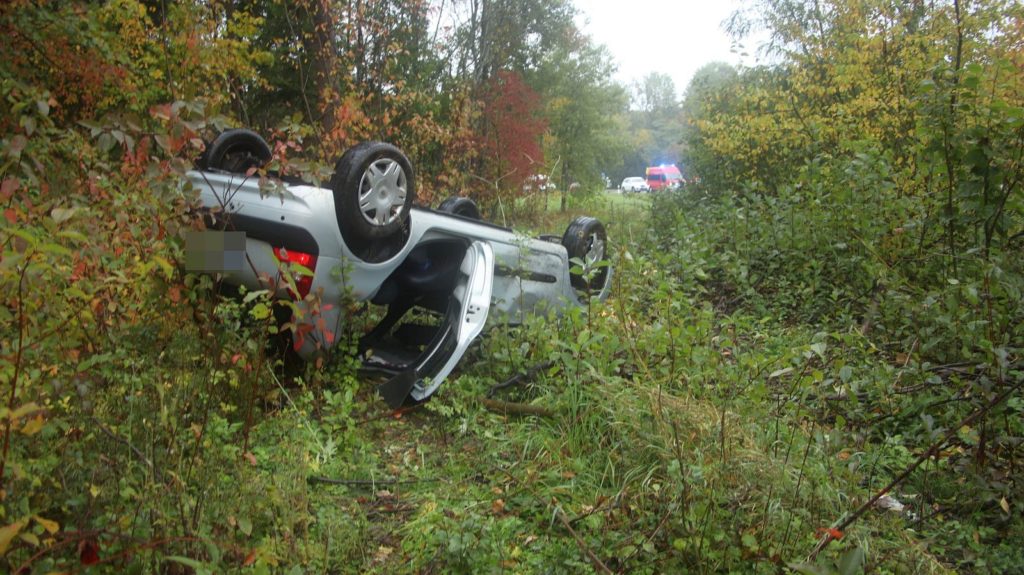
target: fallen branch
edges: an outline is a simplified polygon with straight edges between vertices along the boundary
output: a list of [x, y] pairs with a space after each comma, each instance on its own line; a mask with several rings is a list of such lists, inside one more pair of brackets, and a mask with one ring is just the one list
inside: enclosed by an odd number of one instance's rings
[[488, 391], [486, 397], [489, 398], [493, 397], [496, 392], [513, 386], [525, 383], [533, 379], [539, 372], [547, 370], [553, 366], [555, 362], [547, 361], [536, 365], [528, 369], [524, 372], [520, 372], [503, 382], [492, 386]]
[[551, 417], [555, 415], [554, 411], [547, 408], [530, 404], [508, 402], [485, 398], [481, 398], [480, 401], [483, 406], [490, 411], [505, 415], [528, 415], [544, 417]]
[[835, 538], [834, 533], [841, 533], [859, 518], [881, 498], [906, 479], [923, 463], [938, 453], [944, 445], [957, 436], [961, 428], [969, 425], [1005, 401], [1015, 392], [1024, 386], [1023, 379], [1007, 389], [983, 406], [977, 409], [951, 428], [942, 438], [934, 443], [899, 475], [840, 523], [827, 531], [810, 555], [807, 561], [813, 561], [821, 551], [825, 549]]

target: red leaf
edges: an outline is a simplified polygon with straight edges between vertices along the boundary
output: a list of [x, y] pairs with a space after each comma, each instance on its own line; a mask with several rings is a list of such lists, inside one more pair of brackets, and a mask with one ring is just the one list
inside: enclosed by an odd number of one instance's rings
[[20, 182], [15, 178], [8, 178], [3, 180], [2, 184], [0, 184], [0, 200], [6, 201], [11, 198], [13, 194], [20, 187]]
[[9, 208], [4, 211], [4, 216], [7, 221], [11, 224], [16, 224], [17, 220], [16, 213], [13, 208]]
[[255, 561], [257, 557], [257, 550], [253, 549], [255, 550], [250, 551], [246, 557], [244, 561], [242, 566], [245, 567], [251, 566]]
[[173, 116], [172, 108], [171, 104], [163, 104], [154, 106], [150, 109], [150, 113], [154, 118], [164, 120], [168, 120]]
[[299, 351], [303, 345], [305, 340], [305, 335], [313, 331], [314, 327], [312, 324], [298, 324], [294, 330], [294, 344], [293, 346], [295, 351]]
[[819, 528], [815, 531], [817, 531], [818, 536], [826, 536], [834, 540], [841, 540], [845, 534], [843, 532], [834, 528]]
[[100, 562], [98, 551], [99, 551], [99, 547], [98, 543], [92, 540], [84, 540], [79, 543], [79, 548], [80, 562], [84, 565], [94, 565]]

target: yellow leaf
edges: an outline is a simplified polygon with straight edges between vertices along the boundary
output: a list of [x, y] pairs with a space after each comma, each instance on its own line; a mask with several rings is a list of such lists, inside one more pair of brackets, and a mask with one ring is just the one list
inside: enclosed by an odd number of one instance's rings
[[[12, 412], [3, 414], [13, 421], [40, 409], [38, 405], [32, 401], [19, 407]], [[6, 408], [2, 409], [6, 412]]]
[[1007, 500], [1004, 496], [999, 503], [1004, 512], [1008, 514], [1010, 513], [1010, 510], [1009, 505]]
[[153, 259], [161, 269], [168, 280], [172, 279], [174, 272], [174, 268], [170, 262], [166, 259], [160, 256], [154, 255]]
[[35, 547], [40, 547], [40, 542], [37, 536], [30, 532], [23, 532], [18, 535], [18, 538]]
[[99, 486], [92, 484], [89, 489], [90, 494], [95, 498], [98, 497], [101, 492], [101, 488]]
[[44, 417], [40, 414], [27, 422], [21, 430], [21, 433], [28, 435], [33, 435], [39, 432], [42, 428], [45, 422]]
[[33, 515], [33, 519], [43, 527], [47, 532], [51, 534], [55, 534], [60, 528], [59, 523], [55, 521], [46, 519], [37, 515]]
[[0, 556], [3, 556], [6, 552], [12, 539], [17, 535], [27, 522], [27, 520], [23, 519], [1, 528], [0, 529]]

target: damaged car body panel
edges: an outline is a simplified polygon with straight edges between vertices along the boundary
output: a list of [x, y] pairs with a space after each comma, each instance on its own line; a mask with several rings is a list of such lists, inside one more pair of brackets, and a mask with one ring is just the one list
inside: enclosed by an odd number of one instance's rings
[[[481, 220], [471, 200], [446, 201], [439, 210], [414, 206], [415, 184], [409, 160], [393, 145], [370, 142], [352, 148], [338, 162], [329, 188], [298, 182], [281, 183], [268, 195], [251, 169], [269, 161], [269, 147], [248, 130], [225, 131], [208, 149], [209, 153], [187, 177], [200, 198], [209, 228], [245, 233], [245, 256], [240, 269], [223, 270], [224, 281], [254, 290], [269, 289], [279, 298], [290, 298], [307, 323], [314, 315], [317, 328], [295, 337], [296, 351], [307, 360], [333, 345], [333, 334], [345, 328], [342, 302], [354, 300], [387, 307], [384, 317], [359, 342], [365, 368], [392, 376], [379, 390], [390, 405], [426, 400], [437, 390], [485, 327], [487, 320], [521, 323], [528, 314], [585, 304], [590, 297], [607, 298], [611, 271], [603, 261], [606, 238], [603, 226], [593, 218], [577, 218], [562, 236], [529, 237]], [[402, 320], [417, 314], [433, 317], [435, 325], [426, 326]], [[283, 264], [300, 271], [292, 281], [280, 281]]]

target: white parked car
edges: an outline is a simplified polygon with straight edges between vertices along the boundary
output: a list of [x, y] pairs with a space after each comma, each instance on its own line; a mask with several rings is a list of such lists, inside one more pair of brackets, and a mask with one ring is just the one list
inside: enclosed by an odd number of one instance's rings
[[639, 191], [649, 192], [650, 188], [647, 183], [646, 179], [641, 177], [627, 177], [621, 182], [620, 189], [624, 192], [641, 192]]
[[[200, 245], [235, 246], [235, 253], [214, 254], [215, 264], [196, 271], [221, 274], [227, 283], [268, 291], [298, 312], [292, 322], [304, 325], [292, 333], [296, 351], [307, 360], [333, 345], [346, 317], [343, 303], [348, 298], [387, 307], [383, 319], [360, 339], [359, 351], [365, 368], [384, 372], [392, 377], [379, 390], [390, 406], [426, 399], [435, 392], [491, 318], [519, 324], [526, 314], [588, 304], [589, 297], [607, 298], [612, 271], [605, 261], [606, 231], [597, 219], [582, 216], [571, 222], [563, 235], [531, 238], [480, 219], [479, 211], [469, 198], [449, 198], [436, 210], [416, 205], [414, 171], [407, 157], [394, 145], [369, 141], [349, 149], [338, 162], [328, 188], [288, 179], [275, 193], [267, 194], [252, 171], [270, 161], [271, 149], [256, 132], [239, 129], [224, 132], [210, 145], [187, 180], [198, 191], [208, 225]], [[432, 326], [418, 321], [432, 317]]]

